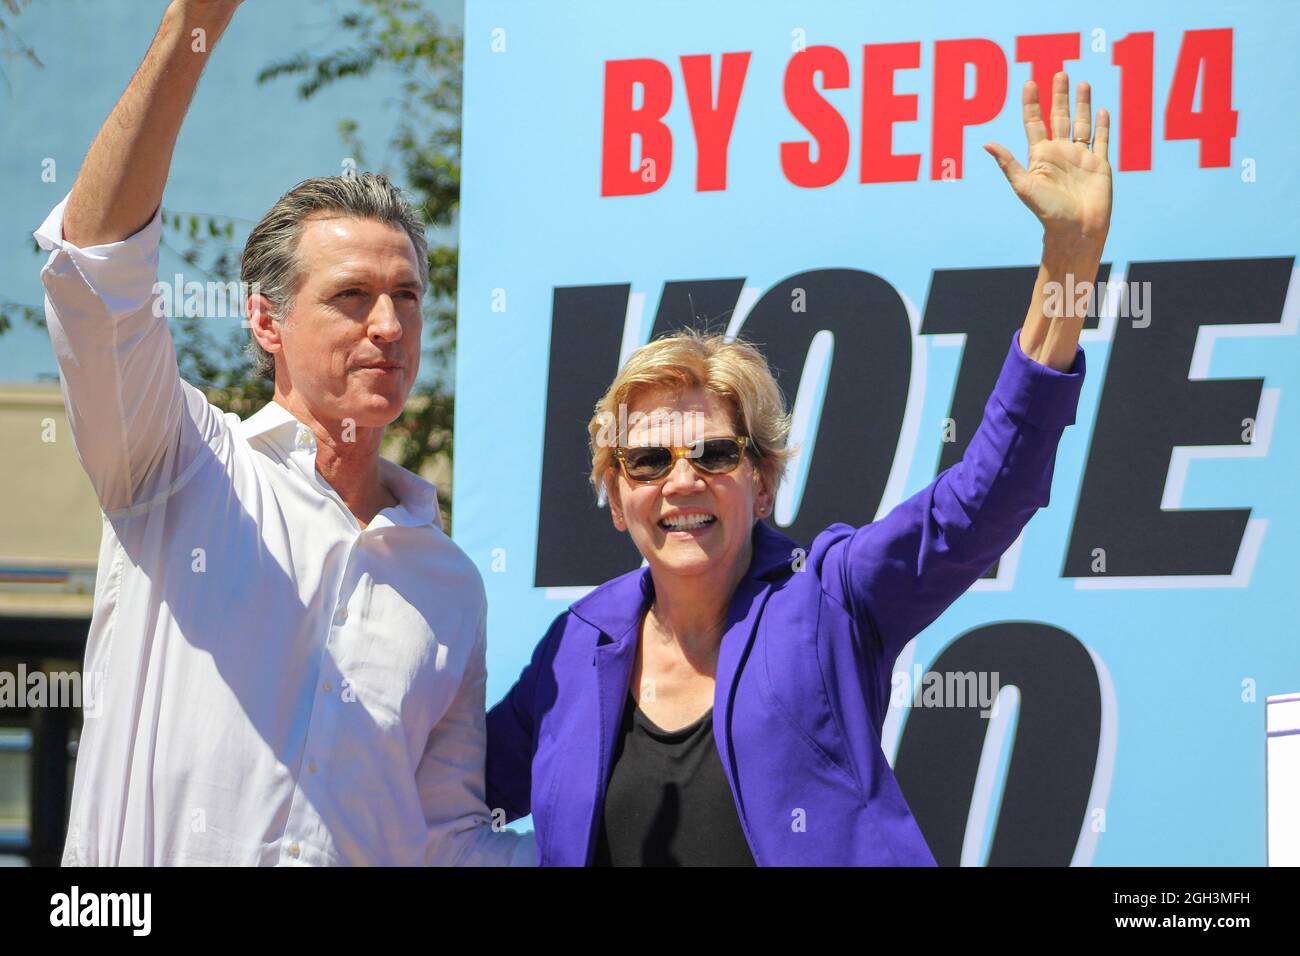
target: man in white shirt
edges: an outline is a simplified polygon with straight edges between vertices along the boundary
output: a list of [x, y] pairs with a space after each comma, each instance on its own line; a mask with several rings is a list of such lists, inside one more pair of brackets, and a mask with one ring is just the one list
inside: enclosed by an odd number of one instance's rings
[[78, 753], [65, 864], [532, 864], [533, 838], [497, 828], [483, 800], [485, 595], [476, 567], [441, 530], [434, 486], [379, 456], [384, 428], [400, 414], [418, 370], [427, 261], [423, 228], [397, 191], [378, 176], [309, 180], [286, 195], [256, 227], [244, 251], [243, 279], [257, 290], [246, 301], [260, 356], [274, 371], [274, 400], [246, 421], [222, 413], [180, 378], [166, 319], [155, 309], [161, 199], [178, 131], [208, 54], [238, 7], [238, 0], [172, 0], [146, 58], [95, 140], [72, 191], [35, 234], [51, 255], [43, 271], [47, 317], [77, 450], [105, 514], [85, 669], [99, 696], [89, 707]]

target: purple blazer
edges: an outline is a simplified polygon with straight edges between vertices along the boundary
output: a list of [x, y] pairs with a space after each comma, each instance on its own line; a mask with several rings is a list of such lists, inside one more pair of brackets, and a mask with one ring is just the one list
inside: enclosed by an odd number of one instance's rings
[[[1086, 365], [1081, 347], [1068, 374], [1038, 364], [1022, 354], [1017, 331], [982, 420], [962, 460], [878, 521], [859, 528], [834, 523], [804, 548], [760, 520], [754, 527], [752, 561], [732, 600], [719, 652], [713, 719], [716, 744], [753, 857], [759, 865], [935, 865], [880, 746], [895, 659], [907, 642], [935, 619], [1003, 554], [1038, 508], [1047, 506], [1059, 438], [1074, 419]], [[532, 813], [540, 865], [590, 865], [642, 620], [654, 593], [648, 568], [614, 578], [575, 603], [554, 621], [518, 681], [487, 716], [486, 794], [489, 807], [504, 809], [509, 820]]]

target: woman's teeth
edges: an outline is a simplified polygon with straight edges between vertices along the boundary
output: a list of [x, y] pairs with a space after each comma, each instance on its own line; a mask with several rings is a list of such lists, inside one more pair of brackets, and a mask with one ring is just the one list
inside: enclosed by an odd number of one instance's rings
[[674, 516], [663, 519], [659, 522], [660, 526], [666, 530], [673, 531], [686, 531], [699, 529], [707, 526], [715, 522], [716, 518], [712, 515], [696, 514], [683, 516]]

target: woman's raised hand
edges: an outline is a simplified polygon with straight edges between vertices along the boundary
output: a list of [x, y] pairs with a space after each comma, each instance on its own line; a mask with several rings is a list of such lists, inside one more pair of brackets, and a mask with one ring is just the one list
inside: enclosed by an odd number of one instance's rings
[[1022, 166], [1008, 149], [996, 143], [987, 143], [984, 148], [995, 158], [1016, 194], [1042, 222], [1047, 237], [1072, 244], [1081, 243], [1101, 249], [1109, 227], [1112, 197], [1112, 178], [1107, 156], [1110, 127], [1108, 111], [1099, 109], [1094, 130], [1091, 113], [1089, 84], [1079, 83], [1073, 123], [1069, 112], [1069, 81], [1065, 71], [1054, 76], [1050, 117], [1051, 139], [1044, 123], [1037, 86], [1032, 80], [1025, 83], [1022, 96], [1024, 124], [1029, 147], [1028, 166]]

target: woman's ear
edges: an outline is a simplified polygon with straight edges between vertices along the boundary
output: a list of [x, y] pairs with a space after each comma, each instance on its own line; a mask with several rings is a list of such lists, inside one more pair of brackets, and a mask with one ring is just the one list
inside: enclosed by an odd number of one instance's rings
[[607, 473], [604, 484], [612, 521], [616, 529], [622, 533], [628, 530], [621, 502], [621, 493], [615, 472], [611, 468]]
[[755, 506], [755, 514], [757, 518], [766, 518], [772, 510], [772, 496], [768, 493], [763, 475], [756, 469], [754, 473], [756, 485]]

